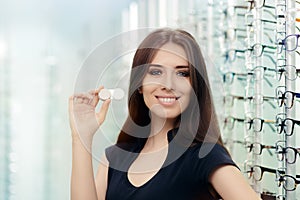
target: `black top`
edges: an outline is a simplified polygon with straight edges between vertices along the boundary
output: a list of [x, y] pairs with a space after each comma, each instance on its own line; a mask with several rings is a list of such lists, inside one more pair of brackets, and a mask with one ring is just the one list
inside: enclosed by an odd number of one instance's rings
[[106, 149], [106, 156], [109, 162], [108, 179], [106, 197], [107, 200], [162, 200], [166, 199], [179, 200], [190, 200], [199, 199], [203, 200], [218, 199], [213, 197], [209, 191], [210, 184], [208, 182], [209, 176], [213, 170], [222, 165], [232, 165], [236, 166], [224, 148], [218, 144], [206, 143], [200, 143], [188, 148], [177, 145], [171, 145], [172, 136], [169, 131], [168, 135], [169, 143], [169, 149], [167, 158], [162, 168], [158, 171], [156, 175], [143, 185], [139, 187], [136, 187], [130, 183], [127, 176], [127, 172], [131, 164], [138, 155], [139, 150], [135, 148], [131, 148], [131, 152], [138, 152], [136, 153], [129, 153], [127, 144], [126, 151], [115, 145], [112, 146]]

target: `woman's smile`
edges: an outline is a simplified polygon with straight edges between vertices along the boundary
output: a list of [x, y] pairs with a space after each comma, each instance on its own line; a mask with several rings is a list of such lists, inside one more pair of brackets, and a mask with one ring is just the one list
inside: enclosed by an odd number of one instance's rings
[[167, 106], [169, 106], [174, 105], [179, 98], [180, 97], [168, 96], [156, 96], [156, 97], [160, 103], [161, 104]]

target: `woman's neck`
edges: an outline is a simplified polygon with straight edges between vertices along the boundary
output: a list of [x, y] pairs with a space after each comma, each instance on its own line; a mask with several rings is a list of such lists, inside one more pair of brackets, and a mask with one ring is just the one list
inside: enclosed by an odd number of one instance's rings
[[150, 152], [157, 151], [168, 146], [168, 137], [167, 135], [168, 131], [174, 128], [174, 119], [163, 119], [158, 117], [152, 116], [151, 119], [151, 132], [144, 147], [143, 152]]

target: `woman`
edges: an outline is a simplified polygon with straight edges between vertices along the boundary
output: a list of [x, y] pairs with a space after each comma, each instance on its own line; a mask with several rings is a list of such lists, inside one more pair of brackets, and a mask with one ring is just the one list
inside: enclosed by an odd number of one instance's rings
[[96, 113], [95, 108], [99, 102], [98, 94], [104, 87], [97, 89], [86, 94], [76, 94], [69, 99], [70, 124], [72, 133], [73, 151], [71, 194], [72, 199], [160, 199], [225, 199], [232, 200], [259, 199], [258, 195], [249, 186], [224, 147], [221, 139], [209, 86], [205, 63], [198, 45], [193, 37], [183, 30], [159, 29], [149, 34], [140, 45], [134, 56], [131, 73], [128, 100], [129, 115], [120, 133], [116, 144], [108, 148], [100, 165], [95, 180], [93, 173], [92, 165], [91, 146], [93, 135], [104, 121], [109, 106], [110, 100], [103, 101], [100, 111]]

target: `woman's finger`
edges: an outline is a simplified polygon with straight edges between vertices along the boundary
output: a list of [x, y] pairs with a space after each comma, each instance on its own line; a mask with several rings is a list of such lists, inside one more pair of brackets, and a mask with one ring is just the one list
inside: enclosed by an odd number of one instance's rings
[[101, 125], [104, 121], [106, 117], [107, 112], [109, 107], [109, 105], [111, 101], [112, 100], [108, 99], [104, 101], [101, 107], [99, 112], [97, 113], [96, 113], [99, 125], [100, 123]]
[[74, 99], [74, 95], [73, 95], [69, 97], [69, 111], [72, 111], [73, 109]]
[[98, 96], [100, 91], [105, 88], [102, 86], [100, 86], [100, 87], [94, 90], [89, 91], [89, 94], [93, 96], [93, 98], [91, 102], [91, 106], [92, 104], [95, 108], [96, 107], [99, 101], [99, 96]]
[[74, 97], [74, 102], [80, 104], [82, 103], [89, 104], [92, 102], [93, 98], [94, 97], [90, 94], [86, 93], [78, 93], [80, 94], [75, 94]]

